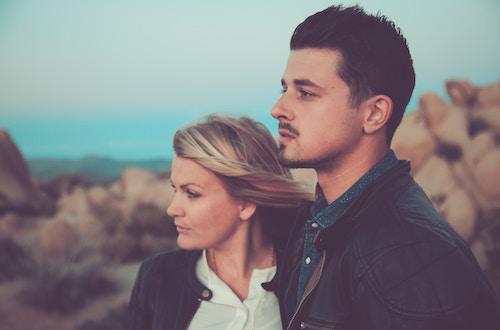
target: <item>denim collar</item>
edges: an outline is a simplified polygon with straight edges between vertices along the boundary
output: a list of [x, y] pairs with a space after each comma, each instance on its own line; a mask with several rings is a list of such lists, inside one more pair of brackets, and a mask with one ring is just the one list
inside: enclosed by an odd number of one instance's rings
[[317, 222], [322, 230], [334, 223], [345, 211], [352, 201], [358, 197], [360, 193], [379, 177], [398, 164], [398, 160], [393, 150], [391, 148], [382, 159], [377, 163], [352, 186], [332, 203], [328, 204], [318, 183], [316, 187], [316, 200], [311, 207], [310, 212], [312, 217], [312, 221]]

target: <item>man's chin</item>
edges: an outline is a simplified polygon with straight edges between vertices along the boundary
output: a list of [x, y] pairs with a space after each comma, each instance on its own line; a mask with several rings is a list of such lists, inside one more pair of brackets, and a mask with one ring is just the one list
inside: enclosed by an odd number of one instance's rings
[[306, 159], [298, 157], [293, 157], [293, 155], [290, 155], [290, 152], [286, 153], [286, 149], [280, 145], [279, 154], [279, 161], [282, 166], [289, 168], [311, 168], [317, 170], [321, 169], [328, 168], [332, 165], [332, 161], [336, 158], [331, 155], [320, 158]]
[[305, 161], [300, 159], [296, 159], [287, 155], [286, 155], [284, 146], [280, 145], [279, 157], [279, 161], [282, 166], [289, 168], [311, 168], [312, 166]]

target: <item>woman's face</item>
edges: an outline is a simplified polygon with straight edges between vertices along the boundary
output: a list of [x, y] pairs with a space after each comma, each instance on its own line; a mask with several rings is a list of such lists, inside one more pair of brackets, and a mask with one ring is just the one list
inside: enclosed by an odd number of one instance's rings
[[229, 196], [220, 179], [213, 173], [190, 159], [179, 157], [175, 157], [172, 164], [171, 175], [171, 183], [175, 190], [174, 196], [167, 210], [168, 215], [174, 218], [179, 235], [177, 241], [179, 247], [189, 250], [196, 249], [204, 249], [216, 247], [231, 240], [235, 233], [242, 223], [240, 220], [242, 203], [235, 200]]

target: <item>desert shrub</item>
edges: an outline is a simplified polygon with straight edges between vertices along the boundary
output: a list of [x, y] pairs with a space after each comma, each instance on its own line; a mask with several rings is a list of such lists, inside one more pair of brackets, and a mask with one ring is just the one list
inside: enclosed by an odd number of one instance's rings
[[120, 308], [109, 310], [106, 316], [99, 320], [88, 320], [84, 322], [77, 326], [76, 330], [121, 330], [126, 329], [126, 321], [128, 316], [126, 304], [120, 307]]
[[490, 125], [484, 120], [482, 119], [476, 118], [471, 120], [470, 120], [468, 124], [468, 132], [469, 136], [473, 137], [484, 131], [490, 129]]
[[4, 238], [0, 237], [0, 283], [6, 281], [16, 279], [28, 275], [32, 273], [34, 264], [31, 256], [20, 246], [10, 238]]
[[67, 174], [58, 176], [46, 183], [41, 183], [41, 188], [50, 198], [57, 199], [66, 194], [70, 194], [78, 187], [86, 187], [90, 186], [90, 181], [81, 176], [74, 174]]
[[142, 236], [138, 237], [130, 235], [125, 232], [121, 232], [110, 237], [101, 243], [100, 248], [100, 255], [110, 261], [122, 263], [128, 262], [139, 261], [143, 260], [152, 255], [159, 252], [172, 250], [176, 248], [176, 242], [175, 238], [169, 237], [161, 237], [149, 234], [143, 234]]
[[457, 144], [453, 143], [449, 143], [440, 141], [437, 146], [436, 150], [436, 154], [449, 162], [454, 162], [458, 161], [462, 158], [463, 154], [463, 151], [461, 147]]
[[155, 205], [149, 204], [139, 204], [135, 209], [131, 216], [131, 219], [130, 223], [126, 229], [129, 234], [136, 236], [140, 236], [147, 233], [157, 236], [175, 237], [177, 233], [173, 220], [166, 213], [166, 212]]
[[32, 306], [46, 311], [50, 313], [65, 314], [69, 314], [78, 310], [93, 300], [101, 296], [115, 292], [117, 289], [117, 285], [105, 275], [100, 267], [96, 264], [88, 265], [69, 265], [47, 265], [39, 266], [36, 272], [27, 285], [25, 289], [21, 291], [20, 297], [23, 302]]
[[100, 255], [104, 257], [109, 260], [117, 262], [123, 262], [136, 261], [141, 260], [150, 255], [151, 252], [144, 250], [140, 239], [136, 237], [129, 235], [125, 233], [119, 233], [114, 235], [103, 241], [100, 247]]

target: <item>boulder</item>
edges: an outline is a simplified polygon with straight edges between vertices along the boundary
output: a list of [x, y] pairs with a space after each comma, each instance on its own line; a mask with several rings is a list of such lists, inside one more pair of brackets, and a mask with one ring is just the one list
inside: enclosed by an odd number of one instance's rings
[[135, 199], [140, 198], [143, 193], [148, 189], [150, 185], [155, 183], [157, 179], [156, 175], [153, 173], [144, 169], [131, 167], [132, 168], [128, 168], [123, 172], [120, 180], [125, 198], [131, 199]]
[[467, 191], [459, 188], [454, 190], [448, 195], [446, 197], [443, 203], [439, 208], [440, 213], [446, 220], [463, 239], [467, 241], [470, 241], [475, 233], [478, 215], [476, 205]]
[[123, 173], [120, 180], [124, 197], [130, 202], [140, 204], [153, 204], [164, 210], [169, 206], [173, 193], [173, 189], [168, 179], [162, 179], [152, 172], [138, 168], [127, 168]]
[[481, 87], [476, 89], [477, 96], [476, 97], [477, 101], [476, 108], [488, 108], [494, 106], [500, 106], [500, 81], [492, 84]]
[[472, 171], [482, 158], [490, 151], [496, 149], [495, 140], [495, 135], [490, 131], [484, 131], [472, 137], [470, 142], [467, 147], [464, 151], [464, 160], [471, 169]]
[[44, 255], [52, 259], [64, 259], [74, 253], [78, 245], [79, 238], [75, 231], [67, 222], [60, 220], [51, 220], [42, 227], [40, 234], [40, 243], [41, 249]]
[[91, 186], [87, 191], [87, 194], [89, 202], [93, 205], [99, 207], [104, 207], [113, 201], [113, 194], [108, 190], [101, 186]]
[[463, 150], [467, 147], [470, 142], [470, 137], [468, 133], [468, 119], [467, 115], [463, 109], [459, 108], [453, 107], [446, 117], [442, 119], [440, 123], [431, 128], [431, 132], [432, 131], [439, 142], [443, 142], [447, 144], [459, 146]]
[[434, 153], [436, 146], [435, 140], [431, 136], [429, 131], [426, 127], [421, 112], [415, 111], [405, 115], [400, 125], [396, 131], [393, 138], [391, 147], [392, 147], [399, 159], [411, 160], [412, 172], [417, 172], [429, 157]]
[[500, 133], [500, 104], [495, 105], [478, 109], [471, 113], [471, 117], [476, 120], [478, 120], [485, 124], [488, 127], [494, 130], [495, 132]]
[[450, 171], [450, 167], [447, 162], [442, 158], [433, 154], [425, 163], [422, 167], [415, 175], [415, 179], [422, 187], [431, 200], [433, 201], [436, 207], [440, 207], [450, 193], [457, 188], [457, 184]]
[[481, 188], [482, 192], [492, 200], [500, 201], [500, 177], [499, 173], [500, 165], [500, 148], [496, 148], [486, 153], [477, 163], [474, 169], [475, 177], [477, 182]]
[[97, 213], [88, 196], [86, 189], [82, 187], [77, 187], [70, 195], [62, 196], [58, 202], [58, 211], [56, 215], [56, 218], [64, 221], [71, 225], [79, 234], [84, 236], [87, 238], [97, 238], [102, 234], [103, 230], [102, 225]]
[[421, 96], [419, 103], [419, 110], [427, 127], [431, 130], [440, 125], [443, 120], [447, 117], [451, 110], [450, 106], [438, 95], [434, 93], [426, 93]]
[[23, 224], [23, 220], [19, 216], [14, 213], [9, 212], [0, 218], [0, 236], [11, 237], [12, 237], [16, 235], [21, 232], [24, 226]]
[[415, 180], [420, 184], [433, 203], [436, 209], [447, 222], [466, 240], [471, 240], [475, 232], [478, 212], [476, 204], [468, 192], [456, 179], [453, 175], [451, 167], [445, 159], [432, 155], [415, 177]]
[[480, 87], [475, 87], [470, 84], [470, 82], [462, 80], [452, 80], [446, 82], [446, 88], [449, 96], [453, 103], [454, 104], [465, 109], [479, 109], [500, 104], [500, 82]]
[[455, 80], [451, 81], [447, 81], [445, 85], [449, 96], [453, 104], [456, 106], [467, 109], [473, 107], [476, 101], [476, 90], [468, 81], [460, 80]]
[[7, 131], [0, 129], [0, 212], [10, 210], [27, 213], [35, 213], [46, 214], [52, 212], [54, 208], [54, 203], [37, 187], [32, 179], [28, 165]]

